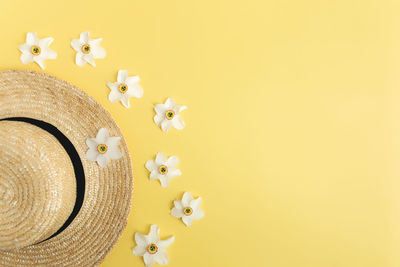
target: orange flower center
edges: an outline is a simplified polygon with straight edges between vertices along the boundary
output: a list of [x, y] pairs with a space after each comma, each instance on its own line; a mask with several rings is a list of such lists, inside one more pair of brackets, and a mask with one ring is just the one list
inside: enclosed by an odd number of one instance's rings
[[91, 48], [89, 44], [85, 44], [81, 47], [81, 51], [85, 54], [89, 54], [91, 50]]
[[118, 88], [121, 93], [126, 93], [128, 89], [128, 86], [125, 84], [120, 84]]
[[189, 216], [193, 213], [193, 209], [190, 207], [185, 207], [183, 210], [183, 212], [185, 216]]
[[161, 165], [158, 170], [159, 173], [163, 175], [166, 175], [164, 174], [168, 173], [168, 167], [164, 165]]
[[39, 46], [33, 45], [31, 48], [31, 53], [36, 56], [40, 54], [41, 52], [41, 48]]
[[156, 245], [153, 243], [151, 244], [147, 247], [147, 252], [151, 254], [153, 254], [157, 253], [158, 249], [157, 245]]
[[166, 119], [171, 120], [174, 118], [175, 114], [176, 113], [172, 110], [168, 110], [168, 112], [167, 110], [165, 114], [166, 118]]
[[98, 152], [101, 154], [105, 154], [107, 152], [108, 148], [106, 144], [99, 144], [97, 147]]

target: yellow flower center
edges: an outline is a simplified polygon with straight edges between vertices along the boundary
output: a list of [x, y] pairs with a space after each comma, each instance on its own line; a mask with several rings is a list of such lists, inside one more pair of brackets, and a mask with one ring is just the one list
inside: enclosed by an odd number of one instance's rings
[[168, 120], [172, 120], [174, 118], [175, 114], [176, 113], [172, 110], [167, 110], [169, 111], [166, 111], [165, 115]]
[[101, 154], [105, 154], [107, 152], [108, 148], [106, 144], [99, 144], [97, 147], [98, 152]]
[[165, 175], [168, 171], [168, 167], [164, 165], [161, 165], [158, 170], [159, 173], [163, 175]]
[[151, 244], [147, 247], [147, 252], [151, 254], [153, 254], [157, 253], [158, 249], [157, 245], [156, 245], [153, 243]]
[[126, 93], [128, 89], [128, 86], [125, 84], [120, 84], [118, 88], [121, 93]]
[[185, 216], [189, 216], [193, 213], [193, 209], [190, 207], [185, 207], [183, 210], [183, 212]]
[[85, 54], [89, 54], [91, 50], [91, 48], [89, 44], [85, 44], [81, 47], [81, 51]]
[[33, 45], [31, 48], [31, 53], [36, 56], [40, 54], [41, 52], [41, 48], [39, 46]]

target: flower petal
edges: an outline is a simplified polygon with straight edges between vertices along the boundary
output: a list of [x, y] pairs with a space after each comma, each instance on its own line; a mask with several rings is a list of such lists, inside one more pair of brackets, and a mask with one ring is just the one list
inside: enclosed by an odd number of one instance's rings
[[44, 59], [56, 59], [57, 57], [57, 53], [54, 51], [50, 49], [43, 49], [43, 50], [42, 54], [41, 54]]
[[130, 106], [129, 97], [125, 94], [126, 95], [122, 95], [121, 102], [126, 108], [130, 108]]
[[121, 137], [108, 137], [106, 141], [105, 142], [105, 143], [110, 149], [114, 148], [118, 149], [118, 145], [121, 139]]
[[172, 236], [169, 238], [164, 240], [160, 240], [157, 244], [158, 247], [162, 249], [165, 249], [171, 246], [175, 240], [175, 238], [176, 237]]
[[192, 222], [192, 219], [190, 217], [186, 216], [185, 216], [181, 218], [183, 219], [182, 220], [186, 226], [191, 226]]
[[83, 32], [80, 34], [80, 40], [84, 43], [88, 43], [90, 39], [89, 34], [89, 32], [87, 31]]
[[118, 87], [119, 83], [118, 82], [114, 83], [110, 82], [107, 82], [107, 86], [112, 90], [115, 91], [113, 90], [118, 90]]
[[28, 54], [32, 55], [30, 51], [31, 45], [30, 45], [26, 43], [25, 43], [21, 45], [17, 48], [23, 53], [30, 53]]
[[159, 126], [160, 126], [163, 121], [164, 121], [165, 117], [165, 116], [157, 114], [154, 116], [154, 121], [158, 127]]
[[109, 157], [111, 159], [120, 159], [122, 156], [122, 154], [117, 147], [111, 147], [113, 148], [109, 148], [109, 150], [107, 152], [107, 157]]
[[132, 85], [134, 86], [129, 86], [129, 90], [127, 91], [127, 95], [130, 97], [141, 98], [143, 95], [143, 90], [140, 86], [136, 85]]
[[28, 63], [33, 62], [33, 55], [31, 53], [27, 52], [28, 53], [22, 53], [20, 57], [20, 59], [23, 64], [27, 64]]
[[136, 234], [135, 232], [135, 240], [136, 244], [142, 246], [146, 247], [148, 244], [146, 236], [142, 234], [137, 232]]
[[161, 129], [165, 132], [167, 132], [172, 125], [173, 127], [173, 124], [171, 120], [164, 120], [161, 124]]
[[105, 155], [107, 154], [98, 154], [97, 159], [97, 163], [98, 163], [100, 167], [105, 168], [109, 161], [109, 158]]
[[118, 73], [117, 79], [118, 83], [123, 83], [125, 84], [128, 77], [128, 71], [126, 70], [119, 70]]
[[95, 61], [94, 63], [94, 58], [92, 54], [86, 54], [84, 55], [83, 56], [83, 60], [90, 64], [90, 65], [95, 66], [96, 66]]
[[159, 251], [156, 256], [155, 258], [156, 262], [160, 265], [167, 265], [169, 262], [169, 260], [166, 252], [164, 251]]
[[87, 144], [89, 148], [94, 149], [96, 149], [97, 145], [98, 145], [95, 139], [96, 138], [87, 138], [86, 140], [86, 144]]
[[28, 32], [26, 38], [26, 43], [32, 46], [33, 45], [37, 45], [38, 43], [38, 39], [36, 33], [37, 32]]
[[138, 76], [133, 76], [129, 77], [126, 77], [125, 82], [128, 86], [132, 86], [137, 85], [137, 84], [140, 80], [140, 77]]
[[139, 256], [144, 256], [144, 255], [146, 252], [147, 251], [146, 247], [137, 245], [136, 247], [132, 249], [133, 254], [136, 256], [141, 257]]
[[81, 48], [84, 43], [85, 42], [83, 42], [79, 39], [72, 39], [71, 42], [71, 47], [75, 50], [79, 52], [81, 51]]
[[118, 159], [122, 157], [122, 155], [118, 148], [118, 145], [121, 139], [121, 137], [108, 137], [105, 143], [108, 147], [109, 149], [107, 153], [107, 157], [108, 156], [112, 159]]
[[45, 69], [45, 65], [44, 60], [41, 56], [35, 56], [33, 57], [33, 61], [34, 61], [43, 69]]
[[176, 167], [179, 163], [179, 158], [176, 156], [172, 156], [168, 158], [167, 162], [167, 166], [170, 167]]
[[122, 98], [121, 92], [120, 94], [118, 91], [114, 90], [112, 90], [109, 95], [109, 100], [113, 103], [114, 103], [121, 100]]
[[183, 210], [184, 207], [181, 201], [177, 200], [175, 200], [174, 203], [175, 208], [182, 210]]
[[76, 55], [76, 57], [75, 61], [78, 66], [82, 66], [86, 64], [86, 62], [83, 57], [83, 54], [78, 52]]
[[156, 243], [160, 240], [159, 235], [160, 229], [157, 225], [153, 224], [152, 226], [151, 224], [150, 231], [148, 236], [149, 238], [149, 242], [152, 243]]
[[182, 201], [182, 205], [185, 207], [189, 206], [191, 201], [193, 200], [193, 198], [191, 194], [192, 193], [186, 192], [183, 194]]
[[95, 149], [91, 148], [87, 151], [86, 156], [86, 158], [91, 161], [95, 161], [97, 160], [97, 156], [99, 155], [98, 151]]
[[100, 46], [100, 42], [101, 43], [103, 39], [102, 38], [90, 39], [89, 37], [88, 43], [92, 46]]
[[184, 106], [176, 105], [174, 109], [174, 111], [177, 113], [181, 113], [179, 112], [183, 111], [187, 109], [187, 106]]
[[169, 177], [164, 176], [160, 177], [159, 175], [160, 184], [161, 182], [161, 187], [168, 187], [170, 183], [169, 184], [170, 180]]
[[169, 109], [168, 108], [165, 104], [156, 104], [155, 106], [155, 110], [157, 113], [162, 115], [165, 116], [165, 112]]
[[106, 54], [106, 50], [105, 49], [101, 47], [99, 47], [95, 48], [92, 52], [92, 53], [94, 57], [94, 58], [101, 59], [105, 58]]
[[196, 211], [197, 210], [198, 210], [202, 201], [202, 198], [200, 197], [196, 198], [198, 199], [194, 199], [190, 201], [189, 205], [192, 209]]
[[173, 109], [176, 104], [173, 98], [168, 98], [165, 103], [165, 105], [166, 105], [168, 109]]
[[181, 130], [185, 127], [185, 124], [181, 116], [179, 115], [175, 115], [175, 116], [172, 121], [172, 124], [176, 129]]
[[199, 220], [203, 218], [204, 216], [204, 211], [200, 210], [197, 211], [192, 214], [192, 218], [195, 220]]
[[173, 168], [169, 168], [169, 170], [167, 174], [166, 175], [168, 179], [170, 179], [178, 177], [182, 175], [181, 171], [178, 169]]
[[177, 218], [180, 218], [184, 216], [184, 214], [182, 210], [183, 209], [176, 208], [174, 207], [171, 211], [171, 215]]
[[155, 259], [155, 255], [157, 254], [152, 255], [148, 253], [145, 253], [143, 257], [143, 259], [145, 263], [146, 267], [152, 267], [155, 263], [156, 262]]
[[159, 174], [157, 170], [152, 170], [154, 171], [151, 171], [149, 179], [152, 180], [156, 179], [160, 179], [160, 181], [163, 177], [163, 176]]
[[54, 40], [54, 38], [50, 37], [46, 37], [48, 38], [45, 38], [38, 40], [38, 44], [41, 48], [42, 49], [49, 47], [50, 45]]
[[92, 54], [94, 58], [98, 58], [100, 59], [105, 58], [106, 54], [106, 50], [102, 47], [101, 47], [99, 43], [103, 40], [100, 37], [99, 39], [95, 39], [90, 41], [89, 43], [91, 46], [91, 54]]
[[158, 152], [156, 156], [156, 157], [155, 161], [157, 165], [165, 165], [168, 159], [167, 158], [162, 152]]
[[148, 160], [145, 165], [148, 171], [149, 170], [151, 172], [155, 170], [157, 170], [158, 167], [157, 166], [154, 160]]
[[99, 144], [105, 144], [109, 137], [109, 133], [107, 129], [105, 128], [101, 128], [98, 132], [98, 134], [96, 136], [96, 142]]

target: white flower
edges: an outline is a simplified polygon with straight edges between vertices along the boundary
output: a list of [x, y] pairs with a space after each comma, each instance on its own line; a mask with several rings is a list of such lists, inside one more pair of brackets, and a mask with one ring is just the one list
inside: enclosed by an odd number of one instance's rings
[[186, 226], [190, 226], [191, 225], [193, 220], [199, 220], [203, 218], [204, 216], [204, 212], [200, 209], [200, 205], [202, 200], [201, 197], [197, 198], [198, 199], [193, 199], [192, 195], [188, 192], [185, 192], [183, 196], [181, 201], [179, 200], [175, 200], [174, 203], [174, 207], [171, 211], [171, 215], [178, 218], [182, 218], [182, 220]]
[[119, 70], [118, 73], [117, 82], [112, 83], [108, 81], [107, 85], [111, 90], [109, 96], [109, 100], [113, 103], [117, 101], [121, 101], [124, 106], [130, 108], [129, 97], [133, 97], [140, 98], [143, 96], [143, 89], [137, 84], [140, 80], [139, 76], [132, 76], [128, 77], [128, 71], [124, 70]]
[[157, 263], [161, 265], [168, 265], [169, 261], [166, 249], [174, 242], [174, 236], [171, 237], [165, 240], [160, 240], [159, 234], [160, 230], [157, 225], [151, 225], [150, 231], [148, 235], [144, 235], [140, 233], [135, 233], [135, 239], [137, 246], [132, 250], [135, 255], [139, 257], [142, 256], [145, 263], [146, 267], [150, 267]]
[[86, 31], [80, 34], [80, 39], [73, 39], [71, 42], [71, 47], [77, 51], [76, 58], [76, 64], [79, 66], [83, 66], [87, 62], [93, 66], [95, 66], [94, 59], [99, 58], [104, 58], [106, 55], [106, 51], [99, 45], [103, 38], [93, 39], [89, 38], [89, 32]]
[[170, 185], [169, 184], [170, 179], [177, 177], [182, 175], [181, 171], [176, 168], [179, 163], [178, 157], [174, 156], [167, 158], [162, 152], [158, 152], [155, 160], [148, 160], [145, 165], [147, 169], [151, 172], [150, 175], [150, 180], [159, 179], [162, 187], [166, 187]]
[[165, 103], [166, 104], [158, 104], [155, 106], [155, 110], [157, 114], [154, 117], [154, 121], [157, 125], [161, 127], [163, 131], [168, 131], [168, 129], [172, 126], [179, 130], [183, 129], [185, 125], [185, 124], [182, 118], [179, 114], [179, 113], [187, 108], [186, 106], [182, 106], [176, 105], [174, 100], [172, 98], [168, 98]]
[[86, 154], [86, 158], [91, 161], [96, 161], [101, 167], [105, 167], [109, 163], [110, 159], [118, 159], [122, 157], [122, 155], [118, 148], [119, 140], [120, 142], [121, 137], [110, 137], [107, 129], [101, 128], [97, 134], [96, 138], [87, 138], [86, 143], [88, 145], [89, 149]]
[[26, 38], [26, 43], [19, 46], [19, 49], [22, 53], [20, 59], [24, 65], [25, 64], [35, 61], [42, 69], [45, 69], [44, 61], [47, 59], [56, 59], [57, 53], [50, 49], [49, 46], [53, 41], [54, 39], [51, 37], [40, 39], [37, 36], [35, 32], [28, 32]]

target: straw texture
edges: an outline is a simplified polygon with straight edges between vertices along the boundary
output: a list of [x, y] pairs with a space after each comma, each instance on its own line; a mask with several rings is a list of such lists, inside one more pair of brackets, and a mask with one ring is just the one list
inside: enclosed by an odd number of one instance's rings
[[76, 181], [73, 166], [67, 153], [55, 137], [43, 130], [27, 123], [11, 121], [0, 121], [0, 226], [0, 249], [4, 250], [14, 248], [19, 248], [37, 243], [49, 237], [59, 229], [67, 219], [72, 211], [76, 197]]
[[112, 161], [104, 168], [100, 168], [97, 163], [86, 160], [85, 155], [88, 149], [85, 142], [87, 137], [95, 137], [99, 129], [103, 127], [108, 129], [111, 136], [122, 136], [121, 132], [109, 113], [85, 93], [69, 83], [46, 74], [29, 71], [12, 70], [0, 72], [0, 119], [15, 117], [26, 117], [44, 121], [57, 127], [72, 143], [80, 156], [85, 174], [85, 197], [81, 210], [72, 223], [60, 234], [42, 243], [25, 247], [4, 250], [0, 247], [0, 266], [95, 266], [102, 262], [106, 255], [110, 252], [125, 228], [132, 196], [133, 182], [133, 176], [130, 158], [125, 140], [121, 139], [119, 149], [123, 155], [122, 159]]

